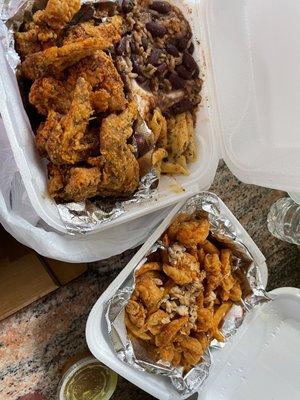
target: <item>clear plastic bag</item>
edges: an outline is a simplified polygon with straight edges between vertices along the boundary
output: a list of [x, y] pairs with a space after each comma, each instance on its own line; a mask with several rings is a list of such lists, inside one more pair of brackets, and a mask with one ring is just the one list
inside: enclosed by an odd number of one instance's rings
[[54, 230], [41, 220], [31, 205], [14, 159], [4, 127], [0, 118], [0, 222], [6, 230], [20, 242], [36, 251], [43, 256], [69, 262], [91, 262], [107, 258], [134, 247], [143, 242], [157, 225], [170, 211], [170, 207], [163, 209], [130, 222], [122, 224], [95, 234], [79, 235], [64, 234]]

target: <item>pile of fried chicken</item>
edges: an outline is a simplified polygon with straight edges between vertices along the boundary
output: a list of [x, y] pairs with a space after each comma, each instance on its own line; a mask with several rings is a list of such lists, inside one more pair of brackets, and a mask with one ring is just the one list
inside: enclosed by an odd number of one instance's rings
[[221, 244], [213, 241], [210, 235], [210, 224], [207, 218], [200, 215], [189, 215], [181, 212], [174, 220], [162, 237], [164, 249], [152, 254], [152, 258], [138, 269], [135, 273], [135, 287], [125, 310], [125, 324], [130, 338], [139, 342], [156, 361], [162, 361], [174, 366], [182, 366], [186, 372], [193, 366], [200, 362], [204, 352], [212, 340], [225, 341], [221, 329], [224, 318], [231, 308], [234, 302], [239, 302], [242, 297], [242, 289], [243, 271], [233, 271], [232, 251]]
[[[95, 196], [129, 196], [138, 188], [140, 178], [138, 162], [134, 154], [132, 145], [127, 142], [133, 132], [133, 125], [138, 117], [137, 107], [134, 101], [126, 101], [123, 82], [109, 54], [105, 52], [113, 47], [121, 39], [122, 16], [116, 15], [99, 24], [92, 20], [75, 24], [70, 23], [81, 7], [81, 0], [49, 0], [45, 9], [34, 13], [31, 21], [25, 24], [23, 31], [15, 34], [16, 48], [21, 58], [20, 74], [24, 78], [32, 81], [29, 97], [30, 102], [44, 118], [36, 133], [36, 143], [40, 154], [48, 159], [48, 192], [57, 201], [80, 201]], [[97, 114], [98, 127], [92, 123]]]

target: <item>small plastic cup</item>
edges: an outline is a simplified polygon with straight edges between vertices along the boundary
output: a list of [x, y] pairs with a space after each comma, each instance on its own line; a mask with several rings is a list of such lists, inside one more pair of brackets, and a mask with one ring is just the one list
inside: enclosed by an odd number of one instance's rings
[[57, 392], [57, 400], [109, 400], [114, 392], [117, 384], [118, 377], [116, 373], [101, 363], [96, 358], [88, 356], [78, 361], [74, 364], [65, 372], [60, 381]]

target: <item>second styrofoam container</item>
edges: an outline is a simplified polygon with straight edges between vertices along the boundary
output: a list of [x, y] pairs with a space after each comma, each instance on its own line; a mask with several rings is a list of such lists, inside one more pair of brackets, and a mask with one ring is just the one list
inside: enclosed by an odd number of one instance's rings
[[[95, 304], [89, 316], [86, 328], [86, 339], [91, 352], [95, 357], [122, 376], [160, 400], [178, 400], [188, 397], [179, 395], [170, 382], [168, 378], [136, 370], [120, 361], [116, 356], [110, 342], [107, 330], [107, 325], [105, 319], [105, 312], [107, 301], [124, 285], [131, 279], [133, 271], [137, 265], [145, 256], [149, 250], [167, 228], [184, 203], [184, 202], [174, 207], [172, 211], [149, 238], [142, 247], [101, 296]], [[225, 215], [231, 222], [235, 228], [239, 239], [245, 244], [257, 264], [259, 268], [263, 284], [266, 285], [268, 274], [264, 256], [248, 234], [223, 202], [219, 199], [221, 214]]]
[[[300, 33], [300, 5], [298, 0], [175, 0], [174, 4], [180, 8], [190, 23], [193, 30], [195, 46], [195, 58], [199, 64], [204, 82], [202, 103], [197, 116], [196, 134], [199, 151], [198, 160], [190, 166], [191, 174], [187, 177], [162, 177], [158, 191], [158, 197], [140, 204], [130, 205], [124, 214], [117, 219], [93, 227], [93, 233], [162, 208], [201, 190], [208, 189], [214, 178], [219, 158], [223, 158], [235, 176], [244, 182], [295, 192], [300, 191], [300, 142], [299, 138], [300, 124], [299, 116], [300, 108], [300, 54], [297, 50]], [[28, 194], [35, 210], [49, 226], [65, 233], [65, 227], [60, 219], [56, 205], [47, 194], [45, 166], [35, 149], [32, 131], [23, 107], [14, 73], [8, 66], [5, 54], [0, 51], [0, 108], [13, 152]]]

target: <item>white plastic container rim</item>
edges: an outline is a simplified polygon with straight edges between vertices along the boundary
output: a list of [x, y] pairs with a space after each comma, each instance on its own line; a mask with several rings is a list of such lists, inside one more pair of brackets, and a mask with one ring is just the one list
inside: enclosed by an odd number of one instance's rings
[[[161, 177], [158, 198], [138, 205], [131, 205], [122, 216], [115, 220], [95, 226], [92, 234], [165, 207], [202, 190], [208, 189], [214, 178], [219, 158], [223, 158], [235, 176], [243, 182], [295, 192], [300, 190], [300, 142], [299, 138], [300, 124], [300, 82], [298, 78], [300, 67], [300, 54], [297, 50], [300, 31], [300, 3], [296, 0], [175, 0], [174, 4], [180, 8], [190, 23], [194, 34], [195, 57], [200, 66], [204, 80], [203, 101], [197, 116], [196, 134], [199, 151], [199, 159], [190, 166], [191, 174], [187, 177]], [[22, 104], [15, 77], [7, 64], [3, 50], [0, 55], [0, 91], [0, 108], [13, 152], [25, 186], [34, 208], [41, 218], [54, 229], [65, 233], [66, 229], [59, 216], [57, 208], [47, 193], [45, 166], [36, 151], [30, 125]], [[179, 194], [178, 185], [183, 189]]]
[[[177, 400], [186, 398], [189, 396], [182, 396], [172, 387], [168, 378], [163, 377], [139, 371], [121, 362], [116, 356], [112, 347], [108, 336], [106, 322], [104, 316], [105, 308], [107, 302], [125, 282], [132, 273], [136, 265], [143, 259], [145, 255], [166, 229], [176, 214], [184, 203], [184, 201], [174, 207], [172, 211], [154, 232], [126, 266], [101, 296], [95, 304], [89, 315], [86, 328], [86, 339], [90, 350], [95, 357], [122, 376], [160, 400]], [[220, 200], [221, 211], [226, 213], [226, 215], [235, 227], [239, 238], [246, 245], [259, 267], [263, 284], [266, 286], [267, 282], [268, 272], [264, 257], [249, 235], [222, 201]], [[211, 398], [214, 400], [218, 398], [217, 396]]]

